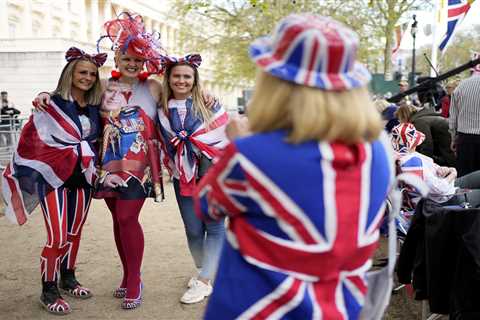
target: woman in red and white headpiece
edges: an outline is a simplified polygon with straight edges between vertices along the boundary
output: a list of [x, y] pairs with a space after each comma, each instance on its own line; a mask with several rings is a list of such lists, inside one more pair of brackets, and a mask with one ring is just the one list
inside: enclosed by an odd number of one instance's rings
[[[123, 268], [123, 277], [118, 288], [114, 290], [114, 297], [123, 298], [121, 306], [125, 309], [132, 309], [140, 306], [142, 295], [142, 285], [140, 274], [144, 248], [143, 231], [139, 221], [139, 215], [146, 198], [153, 197], [157, 199], [162, 196], [160, 189], [160, 168], [158, 152], [158, 139], [156, 125], [157, 103], [161, 97], [161, 84], [148, 75], [162, 73], [163, 50], [154, 34], [147, 33], [141, 16], [122, 12], [118, 17], [103, 24], [107, 35], [100, 37], [99, 44], [102, 39], [110, 39], [115, 55], [114, 59], [117, 70], [112, 71], [111, 77], [105, 85], [106, 90], [101, 113], [104, 126], [103, 142], [101, 149], [101, 179], [103, 183], [95, 197], [104, 198], [112, 214], [115, 240]], [[122, 97], [116, 111], [112, 110], [112, 103], [116, 104], [115, 93]]]

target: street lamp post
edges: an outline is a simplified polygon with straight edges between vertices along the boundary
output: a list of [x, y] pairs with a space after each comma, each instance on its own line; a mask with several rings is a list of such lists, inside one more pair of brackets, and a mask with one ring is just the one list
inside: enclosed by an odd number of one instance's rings
[[416, 61], [416, 47], [415, 40], [416, 42], [417, 24], [416, 15], [413, 15], [413, 22], [411, 28], [411, 33], [413, 41], [412, 56], [412, 69], [411, 74], [412, 72], [411, 79], [411, 86], [413, 86], [415, 85]]

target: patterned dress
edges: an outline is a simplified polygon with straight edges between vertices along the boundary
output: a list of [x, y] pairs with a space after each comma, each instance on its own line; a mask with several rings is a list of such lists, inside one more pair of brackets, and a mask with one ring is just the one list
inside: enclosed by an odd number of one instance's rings
[[378, 226], [383, 214], [384, 204], [393, 176], [393, 166], [386, 139], [348, 146], [338, 143], [320, 143], [313, 141], [296, 144], [287, 143], [285, 131], [275, 131], [270, 133], [258, 134], [237, 140], [226, 148], [224, 156], [211, 169], [198, 186], [196, 208], [200, 217], [207, 220], [229, 215], [230, 219], [213, 293], [207, 307], [204, 319], [358, 319], [367, 290], [365, 276], [379, 237]]

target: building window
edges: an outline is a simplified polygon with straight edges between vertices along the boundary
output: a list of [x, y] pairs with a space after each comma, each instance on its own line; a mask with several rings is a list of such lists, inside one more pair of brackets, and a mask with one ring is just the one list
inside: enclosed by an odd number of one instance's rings
[[9, 23], [9, 37], [11, 38], [15, 38], [17, 33], [17, 25], [14, 23]]

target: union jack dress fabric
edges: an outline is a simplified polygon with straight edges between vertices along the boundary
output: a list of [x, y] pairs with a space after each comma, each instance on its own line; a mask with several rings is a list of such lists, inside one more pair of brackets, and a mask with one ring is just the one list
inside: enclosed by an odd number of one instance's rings
[[229, 143], [225, 133], [226, 125], [228, 121], [228, 115], [222, 106], [218, 102], [212, 107], [213, 114], [212, 118], [208, 124], [202, 119], [196, 115], [193, 109], [193, 101], [191, 97], [186, 100], [186, 114], [183, 124], [178, 111], [176, 108], [170, 108], [168, 116], [160, 107], [158, 114], [160, 125], [160, 130], [163, 141], [163, 163], [174, 176], [179, 179], [181, 188], [180, 189], [182, 195], [190, 197], [196, 184], [196, 180], [199, 167], [199, 157], [202, 155], [211, 160], [218, 156], [223, 148]]
[[29, 120], [22, 130], [18, 145], [11, 161], [3, 172], [2, 181], [2, 192], [6, 205], [6, 215], [11, 221], [20, 225], [24, 224], [39, 203], [39, 189], [44, 190], [46, 185], [48, 190], [56, 189], [62, 186], [73, 173], [78, 162], [88, 184], [93, 185], [96, 175], [95, 161], [96, 155], [94, 144], [99, 136], [99, 123], [98, 106], [87, 106], [88, 116], [92, 124], [89, 136], [83, 137], [82, 126], [74, 102], [64, 100], [56, 95], [51, 98], [50, 104], [46, 111], [33, 113]]
[[296, 144], [286, 143], [286, 132], [274, 131], [236, 140], [225, 149], [224, 154], [201, 181], [196, 191], [196, 211], [200, 218], [207, 220], [230, 216], [229, 224], [212, 295], [209, 300], [204, 319], [358, 319], [362, 308], [367, 290], [366, 277], [379, 236], [378, 227], [384, 212], [385, 200], [393, 179], [393, 165], [390, 148], [386, 139], [348, 146], [338, 143], [320, 143], [313, 141]]

